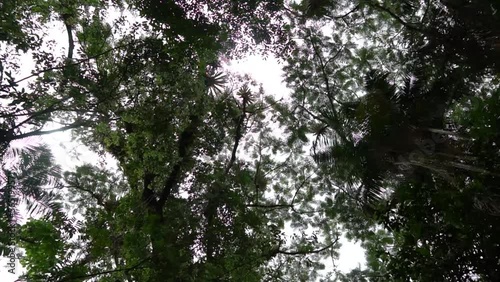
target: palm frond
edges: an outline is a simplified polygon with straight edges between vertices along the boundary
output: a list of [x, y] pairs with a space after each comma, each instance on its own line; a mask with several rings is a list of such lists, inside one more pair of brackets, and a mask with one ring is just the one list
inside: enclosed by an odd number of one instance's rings
[[0, 189], [1, 194], [0, 203], [0, 227], [1, 231], [0, 240], [0, 255], [7, 256], [10, 250], [9, 246], [12, 245], [13, 234], [17, 220], [19, 216], [18, 204], [20, 200], [19, 196], [16, 192], [14, 184], [14, 178], [10, 172], [4, 173], [5, 177], [5, 182], [2, 182]]
[[251, 90], [246, 83], [245, 85], [243, 85], [237, 93], [237, 97], [238, 96], [242, 99], [242, 103], [246, 104], [246, 105], [250, 104], [254, 101], [254, 97]]
[[18, 140], [12, 141], [9, 145], [1, 158], [3, 163], [9, 163], [17, 159], [25, 152], [32, 152], [36, 151], [38, 146], [40, 146], [41, 142], [41, 137], [32, 136]]
[[207, 88], [210, 94], [218, 94], [222, 93], [225, 83], [226, 85], [227, 77], [222, 72], [218, 72], [215, 68], [211, 67], [207, 67], [207, 71], [206, 69], [204, 80], [205, 78], [205, 85]]
[[[50, 150], [46, 145], [34, 144], [30, 144], [21, 148], [16, 147], [8, 150], [10, 152], [4, 155], [4, 160], [2, 166], [1, 175], [0, 190], [2, 194], [0, 201], [0, 214], [2, 222], [7, 227], [16, 225], [19, 220], [19, 206], [22, 202], [26, 203], [29, 215], [34, 214], [47, 214], [54, 215], [62, 213], [62, 207], [59, 203], [58, 194], [52, 192], [50, 189], [58, 188], [62, 186], [60, 181], [61, 177], [61, 172], [60, 167], [54, 164], [53, 158]], [[13, 160], [5, 161], [6, 158], [13, 158]], [[1, 243], [6, 244], [3, 240]]]
[[383, 178], [380, 174], [374, 173], [369, 173], [363, 178], [363, 183], [361, 187], [361, 192], [363, 197], [362, 200], [364, 204], [371, 206], [376, 206], [381, 200], [382, 202], [383, 196], [385, 191], [383, 183]]
[[369, 93], [377, 91], [378, 93], [387, 94], [386, 97], [389, 97], [395, 93], [395, 86], [389, 83], [388, 80], [390, 73], [386, 72], [382, 72], [375, 70], [370, 70], [365, 77], [365, 88]]

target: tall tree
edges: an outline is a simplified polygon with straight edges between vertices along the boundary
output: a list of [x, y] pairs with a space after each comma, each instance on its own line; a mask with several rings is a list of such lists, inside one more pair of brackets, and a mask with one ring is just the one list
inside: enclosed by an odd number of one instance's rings
[[[121, 20], [108, 25], [104, 20], [106, 8], [76, 9], [89, 17], [77, 17], [74, 31], [74, 47], [81, 58], [65, 64], [61, 72], [43, 71], [59, 88], [49, 94], [63, 100], [65, 104], [53, 111], [53, 117], [68, 123], [82, 123], [74, 131], [75, 137], [95, 152], [113, 157], [118, 162], [119, 170], [112, 172], [90, 165], [85, 165], [65, 174], [65, 187], [59, 195], [71, 203], [65, 208], [82, 216], [81, 220], [73, 225], [77, 232], [69, 232], [60, 221], [50, 219], [30, 221], [20, 228], [21, 237], [28, 239], [20, 242], [27, 254], [22, 263], [28, 268], [25, 278], [36, 281], [81, 281], [92, 280], [163, 281], [302, 280], [318, 276], [322, 266], [319, 259], [332, 254], [337, 247], [338, 232], [334, 226], [324, 233], [324, 239], [308, 232], [312, 228], [319, 230], [323, 214], [312, 206], [317, 200], [311, 192], [312, 186], [320, 180], [315, 178], [307, 158], [300, 158], [298, 146], [290, 148], [279, 138], [273, 136], [268, 118], [273, 112], [272, 104], [277, 104], [248, 78], [230, 75], [225, 78], [218, 69], [218, 56], [227, 49], [212, 45], [210, 37], [202, 37], [199, 42], [188, 34], [201, 31], [188, 29], [189, 25], [203, 26], [204, 19], [191, 18], [192, 7], [182, 4], [164, 13], [185, 18], [174, 23], [169, 19], [151, 17], [142, 24], [134, 24], [127, 30]], [[301, 229], [292, 237], [284, 235], [285, 220]], [[246, 7], [257, 16], [267, 16], [260, 10], [271, 6]], [[292, 159], [277, 161], [272, 153], [295, 155]], [[215, 22], [222, 35], [228, 32], [228, 26]], [[242, 22], [251, 14], [237, 13]], [[162, 19], [171, 30], [160, 29]], [[243, 150], [249, 151], [250, 156], [241, 155]], [[305, 164], [301, 171], [295, 168], [300, 164]]]
[[[466, 281], [479, 277], [487, 281], [497, 280], [497, 240], [480, 239], [497, 237], [495, 203], [496, 193], [491, 183], [499, 176], [495, 132], [497, 120], [486, 110], [480, 114], [471, 109], [477, 106], [493, 110], [498, 90], [498, 50], [496, 46], [498, 17], [496, 3], [485, 1], [474, 3], [455, 1], [420, 2], [364, 1], [356, 4], [310, 1], [304, 6], [297, 6], [299, 16], [303, 11], [302, 21], [296, 23], [296, 34], [304, 40], [285, 66], [288, 84], [293, 89], [292, 101], [283, 114], [290, 117], [285, 123], [292, 129], [313, 133], [317, 136], [312, 145], [312, 152], [323, 174], [338, 186], [335, 201], [327, 200], [333, 218], [340, 218], [351, 235], [364, 241], [369, 251], [369, 266], [372, 272], [350, 274], [365, 276], [371, 280]], [[327, 36], [313, 27], [319, 23], [332, 25], [331, 36]], [[390, 239], [376, 235], [376, 223], [391, 231]], [[347, 215], [337, 215], [346, 204], [355, 206], [343, 210]], [[471, 120], [481, 120], [485, 127], [473, 124]], [[364, 47], [354, 41], [362, 39]], [[373, 257], [378, 257], [379, 263], [374, 263]]]

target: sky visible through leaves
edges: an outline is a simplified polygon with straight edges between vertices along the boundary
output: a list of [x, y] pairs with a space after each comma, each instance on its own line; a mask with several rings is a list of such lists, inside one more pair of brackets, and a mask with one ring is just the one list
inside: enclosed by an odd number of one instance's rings
[[[276, 281], [369, 282], [500, 281], [500, 149], [500, 3], [493, 0], [404, 0], [314, 0], [292, 1], [250, 0], [77, 0], [11, 0], [0, 2], [0, 228], [1, 280], [45, 281], [49, 282], [82, 281], [124, 282], [141, 281]], [[13, 250], [23, 250], [23, 257], [15, 257]]]
[[[282, 64], [273, 56], [251, 55], [245, 58], [234, 61], [226, 60], [227, 65], [225, 66], [228, 71], [249, 75], [264, 87], [266, 92], [275, 96], [277, 100], [284, 98], [285, 100], [289, 95], [289, 91], [283, 81], [283, 77]], [[59, 132], [44, 137], [33, 142], [44, 142], [50, 145], [56, 161], [59, 164], [66, 170], [72, 169], [77, 165], [96, 162], [109, 168], [116, 169], [116, 164], [113, 159], [100, 157], [83, 146], [71, 140], [71, 134], [68, 132]], [[364, 252], [358, 243], [342, 238], [340, 252], [340, 258], [335, 261], [327, 259], [325, 261], [327, 267], [333, 267], [333, 263], [340, 270], [345, 272], [364, 264]], [[16, 281], [24, 269], [17, 260], [16, 262], [16, 274], [13, 275], [7, 271], [9, 259], [8, 257], [3, 257], [0, 262], [6, 269], [0, 273], [1, 281]], [[65, 49], [66, 39], [63, 35], [64, 29], [61, 25], [54, 24], [50, 31], [48, 37], [54, 39], [57, 43], [55, 47]], [[19, 77], [24, 77], [29, 75], [29, 70], [35, 68], [29, 55], [21, 55], [20, 60]], [[109, 18], [110, 22], [121, 14], [119, 11], [110, 13]], [[57, 128], [58, 124], [50, 125], [46, 127], [48, 130]], [[287, 233], [292, 234], [294, 228], [288, 227]], [[30, 216], [24, 213], [23, 219], [24, 221]], [[128, 14], [127, 17], [135, 17]]]

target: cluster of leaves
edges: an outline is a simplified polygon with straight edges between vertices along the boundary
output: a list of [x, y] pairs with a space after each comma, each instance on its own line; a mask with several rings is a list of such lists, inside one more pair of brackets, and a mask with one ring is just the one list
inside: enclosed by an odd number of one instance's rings
[[[499, 280], [500, 196], [496, 188], [500, 175], [499, 135], [500, 7], [496, 1], [443, 0], [439, 1], [393, 0], [326, 1], [310, 0], [299, 3], [254, 0], [186, 1], [33, 1], [0, 6], [6, 20], [0, 23], [0, 38], [3, 50], [24, 50], [34, 57], [35, 69], [25, 78], [14, 78], [19, 67], [15, 53], [4, 53], [0, 66], [0, 151], [3, 161], [19, 157], [18, 166], [3, 166], [0, 207], [3, 248], [16, 242], [27, 251], [23, 260], [29, 281], [315, 281], [446, 281]], [[249, 78], [220, 72], [220, 56], [230, 57], [261, 47], [274, 51], [286, 61], [285, 79], [292, 92], [286, 102], [273, 100]], [[115, 159], [119, 167], [115, 172], [89, 163], [62, 174], [44, 145], [12, 155], [12, 141], [73, 128], [74, 138], [101, 156]], [[336, 258], [340, 233], [361, 241], [367, 252], [367, 268], [346, 273], [322, 272], [324, 258]], [[67, 32], [67, 49], [59, 55], [45, 33], [54, 22]], [[43, 217], [20, 224], [16, 217], [22, 199], [30, 208], [42, 210]], [[143, 17], [105, 20], [116, 9]], [[287, 225], [296, 232], [289, 237]], [[71, 211], [78, 221], [67, 216]], [[303, 153], [308, 146], [312, 154]]]
[[[358, 269], [347, 275], [339, 275], [338, 280], [357, 279], [365, 281], [466, 281], [478, 279], [493, 281], [498, 279], [499, 244], [498, 239], [498, 194], [494, 184], [498, 179], [498, 114], [498, 59], [498, 3], [493, 1], [376, 1], [306, 1], [298, 8], [303, 10], [303, 20], [296, 23], [296, 35], [304, 40], [288, 60], [285, 70], [289, 87], [293, 89], [292, 100], [288, 107], [279, 109], [284, 114], [283, 122], [291, 132], [305, 130], [306, 134], [313, 134], [312, 153], [323, 174], [337, 185], [336, 199], [330, 202], [331, 216], [343, 222], [349, 236], [361, 240], [368, 251], [366, 271]], [[320, 24], [333, 27], [322, 31], [317, 28]], [[379, 232], [381, 227], [390, 233]]]
[[179, 1], [133, 0], [129, 3], [137, 8], [141, 15], [151, 20], [152, 27], [166, 36], [176, 40], [179, 45], [188, 46], [193, 45], [214, 48], [224, 48], [226, 58], [254, 50], [258, 47], [277, 53], [287, 49], [290, 45], [287, 34], [289, 29], [286, 19], [285, 0], [246, 0], [242, 1], [234, 0], [227, 0], [213, 1], [207, 0]]
[[63, 230], [70, 233], [75, 233], [75, 228], [71, 225], [76, 222], [66, 214], [63, 208], [61, 195], [57, 192], [62, 186], [60, 179], [60, 167], [54, 164], [50, 150], [46, 145], [28, 145], [21, 148], [10, 146], [5, 152], [0, 175], [1, 183], [0, 189], [2, 196], [0, 203], [2, 236], [0, 240], [1, 248], [1, 254], [6, 256], [9, 252], [9, 246], [15, 245], [16, 240], [24, 241], [25, 237], [19, 235], [19, 224], [23, 218], [23, 213], [20, 209], [22, 205], [25, 205], [28, 215], [35, 216], [43, 216], [42, 219], [52, 221], [60, 225]]
[[[28, 269], [23, 277], [31, 281], [219, 281], [301, 280], [314, 279], [323, 267], [321, 259], [328, 255], [336, 256], [338, 229], [332, 226], [322, 231], [323, 212], [314, 210], [318, 200], [312, 189], [321, 179], [314, 175], [312, 162], [301, 154], [301, 147], [290, 144], [273, 134], [271, 117], [278, 102], [269, 97], [249, 77], [221, 74], [218, 59], [221, 55], [231, 56], [247, 48], [245, 38], [249, 38], [267, 48], [273, 44], [284, 49], [283, 3], [275, 1], [139, 1], [108, 3], [97, 1], [34, 1], [31, 12], [41, 38], [40, 47], [30, 43], [25, 47], [35, 59], [35, 70], [25, 78], [15, 78], [12, 74], [19, 70], [15, 56], [3, 57], [2, 98], [9, 105], [1, 110], [2, 156], [5, 161], [14, 157], [4, 154], [14, 140], [72, 129], [75, 139], [100, 155], [117, 161], [118, 169], [113, 171], [87, 163], [63, 174], [52, 172], [54, 165], [46, 146], [23, 154], [34, 164], [21, 166], [19, 175], [6, 173], [2, 216], [6, 223], [0, 228], [12, 231], [3, 243], [7, 245], [17, 244], [27, 252], [21, 263]], [[15, 195], [31, 204], [40, 202], [50, 208], [39, 219], [32, 218], [22, 225], [12, 209], [20, 207], [18, 201], [8, 195]], [[48, 52], [47, 48], [58, 49], [44, 34], [50, 24], [57, 24], [67, 32], [67, 47], [64, 53]], [[120, 18], [112, 22], [104, 20], [115, 6], [127, 12], [139, 13], [146, 19]], [[291, 236], [285, 233], [285, 222], [290, 223], [299, 231]], [[17, 41], [7, 38], [5, 48], [16, 48]], [[25, 183], [25, 175], [36, 175], [36, 181]], [[278, 160], [275, 156], [288, 154], [287, 160]], [[71, 219], [65, 214], [71, 214], [79, 220]], [[23, 35], [27, 28], [19, 25]], [[52, 176], [57, 182], [46, 182]]]

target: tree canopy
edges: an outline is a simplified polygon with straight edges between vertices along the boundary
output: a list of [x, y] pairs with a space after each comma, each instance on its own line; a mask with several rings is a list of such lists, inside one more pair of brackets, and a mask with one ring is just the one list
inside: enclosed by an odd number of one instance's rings
[[[0, 100], [0, 155], [2, 159], [0, 212], [1, 254], [14, 245], [23, 249], [24, 278], [29, 281], [479, 281], [500, 281], [500, 195], [496, 185], [500, 180], [499, 124], [500, 94], [500, 3], [491, 0], [385, 1], [366, 0], [348, 1], [305, 0], [300, 2], [258, 0], [128, 1], [45, 1], [13, 1], [0, 5]], [[274, 56], [283, 62], [284, 81], [291, 94], [279, 100], [250, 76], [231, 72], [223, 64], [228, 59], [241, 58], [251, 52]], [[71, 129], [73, 139], [101, 159], [116, 163], [116, 169], [104, 166], [92, 157], [75, 167], [61, 168], [51, 155], [50, 144], [30, 143], [31, 138]], [[345, 274], [326, 261], [338, 259], [341, 236], [361, 243], [366, 252], [366, 264]], [[57, 29], [63, 39], [55, 41], [51, 34]], [[27, 72], [24, 58], [33, 61]]]

